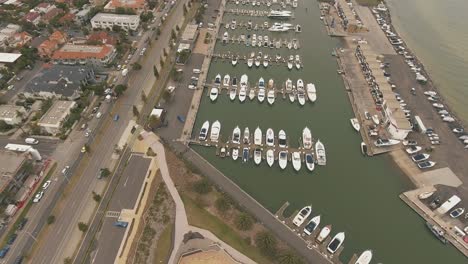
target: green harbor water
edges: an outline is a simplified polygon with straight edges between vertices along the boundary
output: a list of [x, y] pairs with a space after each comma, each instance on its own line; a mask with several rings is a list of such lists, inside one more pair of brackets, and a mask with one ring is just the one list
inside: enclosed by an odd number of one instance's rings
[[[245, 29], [229, 30], [231, 35], [260, 33], [275, 38], [299, 38], [302, 49], [296, 50], [246, 47], [242, 44], [217, 45], [216, 53], [232, 52], [245, 55], [262, 50], [266, 54], [274, 55], [279, 52], [283, 55], [300, 54], [304, 65], [304, 69], [288, 71], [285, 64], [249, 69], [243, 60], [234, 68], [229, 61], [215, 61], [211, 66], [209, 76], [213, 80], [216, 74], [236, 76], [239, 82], [241, 74], [248, 73], [250, 85], [254, 85], [262, 76], [267, 83], [270, 78], [275, 79], [275, 85], [282, 84], [288, 77], [295, 81], [301, 77], [306, 84], [312, 82], [316, 84], [318, 100], [313, 104], [308, 102], [302, 107], [278, 96], [272, 107], [266, 101], [261, 104], [256, 100], [239, 103], [238, 99], [231, 103], [225, 90], [213, 104], [205, 93], [194, 130], [196, 136], [204, 120], [221, 121], [221, 140], [226, 141], [237, 124], [243, 130], [247, 125], [252, 133], [258, 125], [265, 134], [266, 128], [273, 128], [276, 135], [281, 128], [287, 132], [290, 146], [297, 147], [304, 127], [310, 127], [314, 139], [320, 139], [325, 145], [327, 153], [327, 166], [317, 166], [312, 173], [306, 171], [304, 163], [299, 173], [293, 171], [291, 161], [283, 172], [276, 162], [271, 169], [264, 160], [258, 167], [251, 160], [247, 163], [216, 157], [214, 148], [194, 146], [195, 150], [273, 213], [277, 211], [286, 201], [290, 202], [289, 213], [311, 203], [314, 215], [322, 215], [321, 226], [332, 224], [332, 235], [344, 230], [346, 237], [341, 259], [345, 264], [354, 253], [360, 254], [363, 250], [372, 249], [374, 254], [373, 263], [448, 263], [453, 264], [466, 263], [466, 259], [451, 246], [442, 245], [426, 228], [423, 220], [399, 199], [399, 194], [412, 188], [411, 182], [393, 164], [387, 156], [364, 158], [360, 152], [360, 136], [352, 129], [349, 119], [354, 116], [341, 78], [336, 72], [337, 66], [335, 58], [331, 56], [332, 49], [340, 45], [339, 40], [328, 37], [319, 17], [317, 1], [300, 1], [300, 7], [294, 10], [295, 19], [287, 22], [302, 25], [302, 33], [272, 33], [267, 31], [249, 32]], [[239, 22], [246, 22], [250, 19], [255, 23], [263, 23], [268, 18], [225, 15], [224, 23], [234, 18]], [[237, 7], [233, 4], [228, 4], [228, 8]], [[222, 27], [221, 34], [226, 31]]]

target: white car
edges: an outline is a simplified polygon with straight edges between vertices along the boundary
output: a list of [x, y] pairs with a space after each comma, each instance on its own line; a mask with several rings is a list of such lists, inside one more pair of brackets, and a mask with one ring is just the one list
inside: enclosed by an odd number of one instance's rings
[[70, 167], [71, 166], [65, 166], [63, 170], [62, 169], [62, 174], [65, 175], [66, 175]]
[[196, 87], [195, 85], [189, 85], [188, 88], [189, 89], [193, 90], [197, 88]]
[[44, 193], [45, 192], [42, 191], [38, 192], [35, 196], [33, 200], [34, 203], [38, 203], [42, 198], [44, 194]]
[[51, 180], [48, 180], [43, 184], [42, 189], [45, 190], [50, 186], [51, 182]]

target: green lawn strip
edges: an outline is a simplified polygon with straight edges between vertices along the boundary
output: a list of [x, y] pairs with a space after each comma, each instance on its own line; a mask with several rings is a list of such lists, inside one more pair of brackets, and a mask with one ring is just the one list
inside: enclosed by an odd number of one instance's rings
[[219, 238], [229, 245], [258, 263], [271, 263], [271, 261], [261, 254], [259, 250], [245, 241], [236, 231], [227, 225], [221, 220], [198, 205], [192, 199], [185, 195], [181, 194], [182, 199], [184, 203], [188, 218], [189, 223], [194, 226], [209, 230]]
[[[0, 248], [3, 248], [6, 244], [8, 240], [11, 236], [13, 234], [17, 231], [17, 227], [20, 221], [25, 217], [29, 210], [32, 205], [32, 196], [36, 194], [37, 190], [36, 191], [31, 197], [24, 208], [19, 216], [10, 228], [10, 229], [2, 241], [1, 244]], [[46, 176], [39, 185], [43, 182], [49, 179], [55, 170], [57, 166], [57, 163], [54, 163], [54, 164], [49, 171]]]
[[356, 0], [358, 4], [365, 6], [376, 6], [383, 0]]
[[158, 241], [157, 242], [157, 246], [155, 252], [155, 259], [154, 263], [166, 263], [171, 252], [172, 246], [172, 234], [174, 226], [174, 225], [175, 224], [171, 223], [165, 227]]

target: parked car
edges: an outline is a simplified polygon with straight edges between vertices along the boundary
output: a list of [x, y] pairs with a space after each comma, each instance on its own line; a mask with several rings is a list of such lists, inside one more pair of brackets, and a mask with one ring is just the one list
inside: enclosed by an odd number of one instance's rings
[[128, 222], [120, 221], [116, 221], [115, 223], [114, 221], [114, 226], [125, 228], [128, 226]]
[[28, 218], [24, 218], [18, 223], [17, 228], [17, 230], [22, 230], [28, 221]]
[[8, 238], [7, 243], [7, 245], [12, 245], [16, 239], [17, 237], [17, 235], [18, 234], [14, 233]]
[[42, 191], [38, 192], [35, 196], [33, 200], [33, 203], [38, 203], [42, 198], [44, 194], [44, 193], [45, 192]]
[[10, 246], [6, 245], [8, 246], [6, 246], [0, 250], [0, 259], [3, 259], [6, 255], [8, 252], [10, 248]]
[[51, 180], [48, 180], [43, 184], [42, 189], [45, 190], [50, 186], [51, 182]]

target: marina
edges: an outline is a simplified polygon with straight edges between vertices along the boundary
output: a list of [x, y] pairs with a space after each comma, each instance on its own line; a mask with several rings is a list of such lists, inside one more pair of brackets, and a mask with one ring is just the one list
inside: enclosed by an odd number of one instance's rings
[[[356, 66], [356, 49], [358, 44], [365, 48], [365, 42], [335, 49], [337, 42], [328, 40], [312, 49], [306, 47], [310, 40], [304, 37], [298, 37], [302, 47], [297, 53], [301, 55], [305, 72], [289, 72], [272, 67], [266, 75], [262, 63], [258, 66], [259, 72], [249, 71], [248, 63], [238, 63], [249, 58], [249, 54], [241, 55], [240, 47], [231, 44], [230, 37], [223, 46], [222, 37], [214, 51], [208, 80], [213, 80], [221, 72], [220, 84], [212, 81], [203, 84], [205, 96], [200, 97], [201, 106], [188, 143], [198, 152], [273, 212], [286, 200], [293, 200], [293, 208], [298, 208], [311, 199], [319, 202], [318, 210], [323, 211], [321, 222], [328, 218], [333, 227], [346, 226], [347, 243], [346, 250], [340, 243], [339, 236], [337, 250], [329, 257], [335, 263], [365, 263], [370, 256], [381, 262], [401, 262], [401, 256], [386, 251], [384, 245], [389, 243], [402, 250], [417, 240], [418, 247], [413, 250], [421, 252], [429, 248], [438, 256], [418, 254], [409, 262], [442, 260], [453, 252], [435, 248], [431, 241], [426, 241], [427, 230], [417, 230], [416, 236], [402, 241], [399, 236], [405, 232], [413, 231], [420, 221], [407, 213], [407, 208], [387, 197], [394, 197], [395, 189], [400, 193], [411, 186], [410, 182], [401, 180], [401, 172], [388, 165], [388, 161], [377, 155], [401, 149], [403, 140], [393, 144], [390, 133], [383, 127], [386, 118], [376, 106], [375, 98], [369, 89], [369, 83], [364, 76], [362, 68]], [[288, 132], [288, 142], [299, 142], [292, 145], [301, 146], [301, 131], [306, 125], [326, 142], [327, 158], [320, 160], [324, 166], [310, 177], [302, 177], [293, 183], [283, 180], [285, 175], [281, 169], [270, 170], [267, 161], [273, 159], [274, 166], [280, 166], [281, 151], [278, 143], [273, 147], [255, 144], [254, 131], [257, 126], [264, 130], [270, 127], [275, 131], [297, 131], [292, 135]], [[403, 228], [394, 234], [382, 230], [369, 230], [361, 221], [363, 216], [376, 217], [365, 210], [357, 208], [358, 214], [338, 202], [328, 200], [328, 193], [317, 190], [327, 185], [327, 191], [349, 193], [348, 186], [358, 186], [357, 182], [364, 182], [370, 186], [388, 186], [371, 190], [362, 190], [377, 204], [386, 204], [386, 210], [381, 210], [377, 221], [386, 222], [396, 214], [400, 217], [394, 223]], [[292, 100], [286, 90], [286, 80], [291, 78], [297, 87], [297, 79], [307, 79], [311, 80], [304, 80], [306, 88], [309, 81], [318, 84], [320, 97], [316, 104], [306, 103], [303, 108], [291, 108], [285, 100]], [[296, 170], [301, 175], [309, 173], [305, 168], [312, 164], [318, 165], [317, 140], [312, 144], [313, 162], [307, 164], [307, 150], [302, 147], [287, 147], [287, 170]], [[238, 24], [235, 29], [231, 29], [233, 19], [240, 23], [239, 16], [252, 17], [252, 24], [262, 25], [269, 12], [260, 10], [235, 12], [229, 6], [238, 5], [235, 1], [228, 1], [228, 10], [224, 15], [225, 25], [229, 24], [229, 35], [236, 35], [234, 42], [242, 36], [235, 31], [246, 27]], [[197, 140], [202, 122], [219, 119], [223, 127], [218, 141]], [[273, 77], [275, 84], [285, 84], [271, 89], [252, 85], [253, 89], [246, 89], [241, 94], [239, 77], [248, 72], [250, 83], [256, 83], [262, 76], [266, 84]], [[309, 16], [308, 12], [312, 11], [316, 17], [319, 12], [316, 3], [307, 3], [307, 9], [294, 10], [294, 24], [306, 24], [304, 19]], [[244, 128], [249, 127], [251, 142], [233, 143], [232, 131], [239, 125], [241, 134], [245, 133]], [[331, 253], [334, 247], [327, 251], [328, 246], [338, 232], [334, 228], [332, 233], [322, 245], [319, 251]], [[282, 96], [283, 100], [272, 100], [276, 107], [265, 109], [260, 106], [262, 102], [267, 103], [270, 90], [274, 98]], [[233, 89], [232, 85], [224, 85], [223, 78], [226, 74], [237, 77], [237, 89]], [[325, 59], [313, 56], [315, 52], [325, 54], [334, 53], [338, 64], [338, 71], [329, 56]], [[317, 16], [317, 25], [301, 28], [304, 33], [322, 26]], [[211, 101], [209, 92], [214, 86], [219, 89], [216, 99]], [[295, 156], [291, 153], [299, 153], [301, 168], [292, 164]], [[274, 197], [270, 195], [272, 191], [276, 193], [288, 192], [288, 196]], [[314, 97], [304, 92], [304, 101], [315, 101]], [[268, 192], [260, 190], [254, 186], [268, 184]], [[336, 159], [345, 160], [346, 169], [341, 168]], [[387, 243], [374, 239], [379, 235], [387, 237]], [[237, 105], [254, 99], [258, 104]], [[351, 107], [343, 110], [346, 101], [351, 100]], [[312, 215], [300, 225], [305, 226], [311, 221]], [[347, 195], [349, 199], [359, 203], [359, 198]], [[427, 160], [424, 155], [414, 161], [421, 162]], [[365, 166], [369, 173], [361, 173], [361, 166]], [[350, 169], [359, 172], [351, 178]], [[316, 228], [311, 236], [318, 235], [320, 229]], [[279, 53], [284, 54], [285, 46], [281, 45]], [[226, 32], [222, 25], [220, 31], [221, 37]], [[375, 156], [370, 164], [366, 156]], [[287, 219], [284, 223], [289, 226], [293, 219]], [[283, 189], [288, 184], [294, 191]], [[293, 100], [299, 102], [299, 97], [296, 93]], [[292, 30], [288, 30], [287, 34], [298, 34]], [[346, 85], [338, 82], [342, 77]], [[239, 166], [245, 158], [246, 165]], [[335, 116], [335, 109], [342, 113]], [[233, 161], [233, 154], [239, 157]], [[268, 20], [270, 28], [273, 20]], [[259, 7], [267, 6], [262, 2]], [[213, 156], [213, 146], [216, 150]]]

